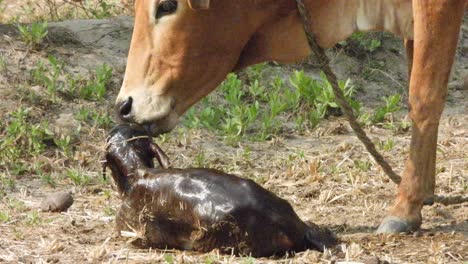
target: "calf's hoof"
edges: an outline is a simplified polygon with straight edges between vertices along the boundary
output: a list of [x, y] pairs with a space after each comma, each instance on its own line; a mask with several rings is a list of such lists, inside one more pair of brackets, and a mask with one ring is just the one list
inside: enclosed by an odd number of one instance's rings
[[420, 226], [420, 223], [411, 222], [394, 216], [387, 216], [382, 222], [376, 232], [376, 233], [381, 234], [387, 234], [408, 233], [413, 232], [418, 230]]

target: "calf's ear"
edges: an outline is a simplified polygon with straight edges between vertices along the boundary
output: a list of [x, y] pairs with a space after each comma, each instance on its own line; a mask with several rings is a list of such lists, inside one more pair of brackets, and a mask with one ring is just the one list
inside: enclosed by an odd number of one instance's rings
[[188, 0], [188, 2], [191, 8], [195, 10], [202, 9], [209, 9], [210, 7], [210, 0]]

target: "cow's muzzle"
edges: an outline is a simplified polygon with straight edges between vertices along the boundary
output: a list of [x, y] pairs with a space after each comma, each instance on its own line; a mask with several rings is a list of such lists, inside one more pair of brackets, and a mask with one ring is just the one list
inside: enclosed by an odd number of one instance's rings
[[118, 115], [119, 119], [126, 123], [130, 123], [145, 127], [150, 134], [154, 136], [169, 132], [175, 127], [178, 122], [179, 116], [175, 110], [175, 100], [173, 97], [165, 95], [155, 95], [149, 92], [135, 92], [130, 95], [124, 96], [120, 95], [117, 99], [115, 107], [116, 113]]

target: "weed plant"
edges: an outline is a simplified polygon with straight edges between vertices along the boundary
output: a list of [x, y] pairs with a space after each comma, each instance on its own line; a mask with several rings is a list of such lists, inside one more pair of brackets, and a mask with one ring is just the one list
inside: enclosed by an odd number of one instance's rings
[[30, 25], [18, 25], [17, 27], [20, 34], [20, 36], [24, 43], [30, 48], [34, 50], [36, 50], [40, 49], [40, 48], [48, 34], [48, 23], [46, 22], [40, 22], [38, 23], [34, 23]]
[[112, 79], [113, 69], [105, 63], [95, 70], [95, 74], [88, 79], [85, 79], [80, 76], [74, 76], [64, 71], [64, 63], [53, 56], [49, 56], [47, 62], [39, 61], [36, 66], [30, 70], [30, 85], [43, 87], [46, 90], [49, 100], [54, 103], [58, 103], [63, 99], [83, 99], [91, 101], [101, 101], [105, 96]]
[[[278, 135], [283, 131], [287, 130], [291, 123], [295, 124], [295, 129], [300, 131], [315, 128], [321, 120], [334, 113], [339, 112], [331, 86], [322, 74], [320, 80], [315, 80], [308, 76], [302, 71], [296, 71], [290, 76], [288, 85], [280, 78], [276, 78], [265, 85], [260, 78], [264, 66], [257, 66], [247, 70], [248, 82], [243, 81], [235, 74], [229, 74], [219, 88], [221, 96], [220, 100], [214, 96], [209, 96], [200, 103], [199, 107], [188, 111], [184, 124], [192, 128], [205, 128], [215, 131], [225, 138], [230, 142], [236, 142], [242, 137], [247, 137], [256, 140], [266, 140]], [[348, 80], [347, 82], [340, 82], [340, 86], [356, 112], [360, 112], [360, 104], [353, 99], [354, 89]]]
[[0, 124], [0, 134], [2, 135], [0, 138], [0, 169], [9, 170], [14, 174], [17, 175], [24, 173], [28, 168], [26, 164], [23, 164], [23, 159], [33, 157], [44, 152], [52, 139], [53, 133], [49, 131], [47, 123], [35, 123], [30, 120], [31, 108], [19, 108], [19, 109], [11, 113], [5, 123]]

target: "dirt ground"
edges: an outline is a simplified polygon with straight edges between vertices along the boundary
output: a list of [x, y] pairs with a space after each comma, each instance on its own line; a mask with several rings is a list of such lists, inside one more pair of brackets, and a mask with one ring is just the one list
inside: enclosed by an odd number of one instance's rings
[[0, 23], [10, 23], [14, 21], [25, 23], [42, 20], [47, 17], [55, 16], [54, 20], [60, 20], [81, 17], [91, 18], [90, 14], [85, 11], [96, 10], [100, 10], [99, 7], [100, 2], [104, 2], [110, 6], [110, 11], [114, 14], [120, 15], [125, 14], [129, 15], [132, 11], [133, 7], [133, 0], [108, 0], [104, 1], [88, 0], [35, 0], [2, 0], [0, 3]]
[[[79, 139], [74, 142], [75, 156], [68, 159], [56, 153], [46, 153], [28, 161], [46, 163], [56, 182], [55, 187], [45, 184], [40, 175], [33, 173], [17, 175], [6, 170], [0, 173], [14, 179], [14, 186], [0, 186], [0, 212], [10, 215], [7, 221], [0, 221], [0, 262], [9, 263], [300, 263], [412, 263], [466, 263], [468, 259], [468, 203], [428, 206], [423, 209], [424, 222], [421, 231], [410, 235], [377, 235], [373, 233], [392, 202], [396, 188], [372, 160], [350, 130], [342, 117], [325, 120], [316, 129], [300, 134], [288, 133], [264, 142], [241, 141], [233, 147], [211, 132], [203, 129], [187, 129], [181, 126], [170, 135], [158, 140], [161, 146], [171, 156], [173, 167], [189, 167], [201, 164], [253, 179], [291, 203], [301, 218], [331, 228], [343, 242], [338, 247], [324, 252], [306, 251], [290, 257], [255, 259], [222, 255], [216, 252], [204, 253], [136, 249], [127, 243], [127, 238], [116, 238], [113, 233], [115, 213], [119, 205], [119, 199], [111, 182], [102, 178], [100, 161], [104, 151], [107, 129], [83, 124]], [[8, 113], [22, 105], [33, 108], [35, 120], [48, 120], [52, 130], [77, 129], [76, 120], [61, 121], [68, 114], [72, 116], [83, 106], [97, 109], [102, 112], [111, 111], [124, 70], [126, 52], [131, 30], [131, 21], [127, 17], [112, 20], [69, 22], [51, 24], [48, 46], [44, 51], [31, 52], [26, 49], [12, 27], [0, 26], [0, 54], [4, 62], [0, 76], [0, 119], [6, 120]], [[441, 122], [437, 156], [437, 194], [449, 196], [468, 195], [468, 90], [463, 85], [463, 79], [468, 70], [468, 28], [465, 23], [450, 88], [446, 110]], [[90, 74], [95, 67], [105, 62], [114, 67], [114, 79], [110, 92], [104, 101], [67, 100], [58, 105], [37, 104], [28, 99], [27, 73], [40, 58], [45, 58], [50, 53], [66, 61], [66, 70], [76, 74]], [[401, 92], [405, 97], [406, 73], [404, 53], [398, 41], [385, 39], [383, 50], [365, 59], [357, 59], [337, 49], [330, 53], [336, 70], [341, 77], [350, 78], [361, 87], [358, 97], [368, 107], [378, 105], [381, 96]], [[366, 129], [374, 140], [393, 139], [395, 146], [384, 153], [397, 172], [401, 172], [408, 152], [410, 133], [393, 131], [379, 126], [372, 126]], [[59, 190], [71, 191], [76, 199], [74, 204], [66, 213], [45, 213], [39, 211], [41, 199], [47, 194]], [[80, 168], [93, 180], [87, 185], [72, 184], [64, 175], [71, 166]], [[384, 73], [375, 71], [374, 78], [362, 78], [362, 66], [367, 59], [385, 63]], [[305, 68], [308, 74], [316, 76], [317, 70], [306, 64], [291, 66], [270, 65], [268, 71], [286, 75], [294, 69]], [[406, 111], [402, 111], [393, 117], [399, 120], [405, 119]], [[369, 164], [365, 170], [355, 164]]]

